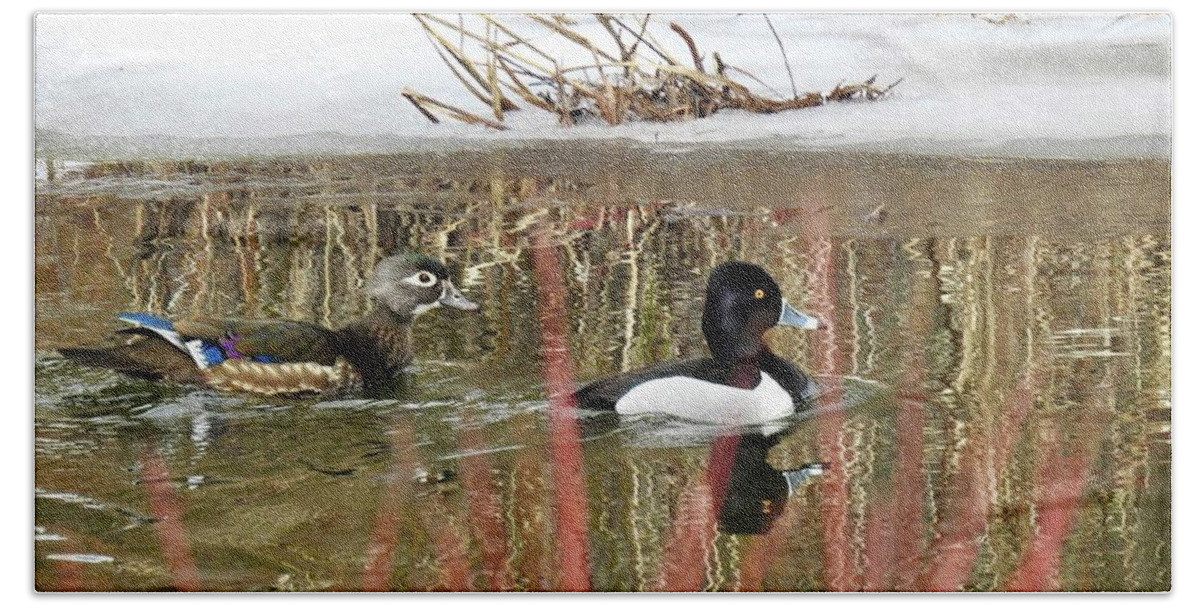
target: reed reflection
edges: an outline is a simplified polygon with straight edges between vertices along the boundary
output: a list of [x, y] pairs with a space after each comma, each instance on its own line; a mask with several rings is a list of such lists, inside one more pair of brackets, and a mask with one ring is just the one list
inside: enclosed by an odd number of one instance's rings
[[[1154, 186], [1132, 168], [1115, 188], [1090, 188], [1084, 169], [918, 167], [859, 186], [854, 168], [821, 169], [799, 177], [774, 165], [783, 182], [732, 185], [728, 173], [634, 176], [568, 169], [550, 177], [537, 165], [482, 175], [447, 158], [458, 172], [375, 159], [360, 167], [334, 163], [212, 167], [186, 175], [200, 185], [163, 194], [132, 170], [39, 189], [36, 211], [36, 334], [35, 401], [37, 525], [70, 540], [36, 542], [38, 588], [164, 589], [175, 584], [154, 527], [128, 519], [147, 516], [145, 489], [130, 484], [146, 438], [153, 437], [183, 515], [190, 554], [204, 589], [561, 589], [564, 553], [577, 561], [571, 576], [595, 589], [1163, 589], [1170, 581], [1171, 337], [1171, 241]], [[737, 461], [758, 439], [729, 440], [727, 489], [716, 492], [713, 437], [670, 443], [659, 432], [630, 447], [626, 429], [565, 444], [580, 453], [570, 522], [554, 498], [564, 475], [550, 449], [541, 331], [535, 229], [544, 230], [557, 267], [559, 353], [569, 354], [573, 381], [588, 382], [662, 361], [706, 356], [700, 325], [706, 277], [722, 262], [741, 258], [766, 267], [792, 303], [832, 325], [821, 333], [772, 331], [765, 337], [772, 351], [812, 373], [833, 413], [798, 425], [768, 449], [767, 466], [780, 472], [813, 461], [830, 469], [775, 512], [780, 478], [750, 458], [743, 482]], [[101, 338], [114, 312], [139, 309], [170, 316], [293, 318], [335, 327], [372, 312], [363, 290], [373, 262], [398, 251], [420, 251], [443, 261], [482, 308], [478, 318], [424, 315], [417, 323], [410, 387], [377, 400], [241, 398], [109, 376], [78, 368], [48, 351]], [[922, 208], [948, 215], [980, 175], [996, 185], [997, 200], [931, 229]], [[1058, 182], [1053, 191], [1093, 205], [1097, 225], [1055, 224], [1060, 201], [1037, 199], [1037, 183]], [[453, 469], [458, 480], [432, 491], [391, 470], [400, 456], [428, 470]], [[842, 210], [887, 198], [889, 220], [860, 227]], [[122, 567], [47, 559], [65, 551], [53, 543], [120, 559]], [[565, 549], [559, 530], [569, 523], [588, 556]], [[1066, 502], [1046, 489], [1061, 482], [1074, 498]], [[670, 428], [670, 422], [638, 421], [632, 427]], [[1036, 199], [1025, 207], [1007, 193]]]

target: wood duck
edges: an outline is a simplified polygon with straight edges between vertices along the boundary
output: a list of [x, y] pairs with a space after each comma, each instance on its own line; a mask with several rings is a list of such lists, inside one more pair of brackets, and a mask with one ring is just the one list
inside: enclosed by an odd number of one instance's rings
[[385, 394], [402, 376], [413, 355], [411, 325], [415, 317], [441, 305], [470, 312], [479, 309], [455, 287], [444, 264], [424, 255], [408, 254], [384, 258], [377, 265], [365, 288], [375, 304], [372, 314], [337, 331], [303, 321], [233, 319], [172, 321], [145, 313], [123, 313], [116, 318], [131, 325], [117, 333], [126, 339], [119, 345], [59, 349], [62, 355], [83, 365], [108, 368], [140, 378], [205, 385], [219, 389], [269, 395], [338, 392], [360, 386], [369, 395]]
[[759, 424], [791, 415], [805, 402], [809, 382], [807, 376], [788, 361], [772, 353], [763, 341], [764, 332], [776, 325], [787, 325], [807, 329], [822, 328], [820, 320], [793, 308], [783, 299], [778, 285], [764, 269], [752, 264], [737, 261], [720, 264], [710, 274], [701, 326], [712, 357], [662, 363], [586, 384], [575, 393], [581, 408], [613, 411], [625, 415], [660, 413], [705, 423], [736, 425]]

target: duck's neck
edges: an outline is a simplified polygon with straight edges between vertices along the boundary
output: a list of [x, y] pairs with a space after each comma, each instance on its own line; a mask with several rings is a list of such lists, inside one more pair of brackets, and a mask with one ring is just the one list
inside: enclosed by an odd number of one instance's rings
[[412, 351], [411, 316], [401, 316], [384, 306], [377, 305], [374, 311], [363, 319], [340, 330], [342, 353], [363, 377], [364, 384], [368, 389], [377, 388], [401, 376], [405, 367], [410, 363]]
[[756, 387], [761, 379], [760, 370], [760, 359], [767, 350], [765, 346], [757, 354], [751, 357], [734, 360], [727, 362], [731, 370], [728, 383], [731, 386], [739, 388], [750, 389]]

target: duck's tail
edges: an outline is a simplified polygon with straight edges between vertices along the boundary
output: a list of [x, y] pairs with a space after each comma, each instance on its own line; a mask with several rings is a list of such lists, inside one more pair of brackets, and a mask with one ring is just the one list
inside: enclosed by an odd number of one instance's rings
[[145, 313], [124, 313], [116, 317], [132, 326], [119, 332], [132, 335], [125, 343], [115, 346], [75, 347], [58, 349], [62, 356], [85, 366], [107, 368], [136, 377], [155, 380], [164, 378], [181, 382], [197, 381], [213, 362], [210, 347], [199, 340], [185, 340], [176, 330], [170, 321]]
[[191, 359], [174, 346], [165, 341], [150, 337], [135, 337], [130, 343], [109, 347], [82, 347], [62, 348], [57, 351], [64, 357], [85, 366], [111, 369], [135, 377], [152, 380], [166, 379], [177, 382], [195, 382], [202, 381], [202, 372]]
[[208, 368], [212, 364], [223, 360], [218, 348], [216, 353], [210, 352], [214, 347], [204, 344], [200, 339], [186, 340], [175, 330], [172, 321], [146, 313], [121, 313], [117, 318], [132, 325], [127, 331], [146, 332], [154, 334], [161, 338], [190, 357], [201, 370]]

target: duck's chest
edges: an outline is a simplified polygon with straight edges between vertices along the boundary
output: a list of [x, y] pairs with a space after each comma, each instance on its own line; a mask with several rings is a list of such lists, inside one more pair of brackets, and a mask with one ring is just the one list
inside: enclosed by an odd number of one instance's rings
[[662, 413], [706, 423], [739, 425], [761, 423], [790, 415], [796, 410], [791, 395], [773, 378], [765, 372], [761, 372], [761, 380], [753, 389], [744, 389], [685, 376], [668, 377], [649, 380], [638, 384], [616, 401], [616, 413], [628, 415], [651, 413]]

